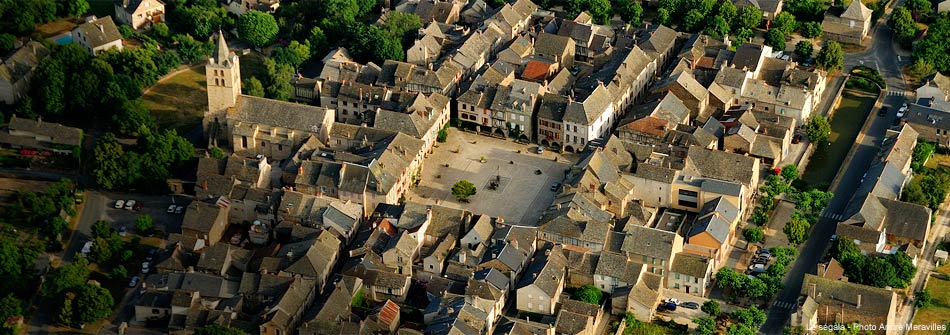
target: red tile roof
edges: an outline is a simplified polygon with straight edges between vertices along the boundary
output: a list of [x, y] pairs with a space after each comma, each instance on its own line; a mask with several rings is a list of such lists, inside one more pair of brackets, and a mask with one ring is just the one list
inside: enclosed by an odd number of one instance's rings
[[668, 121], [652, 116], [647, 116], [647, 117], [636, 120], [623, 127], [631, 131], [652, 135], [656, 137], [661, 137], [665, 135], [668, 124]]
[[391, 300], [387, 300], [382, 307], [378, 314], [379, 320], [387, 325], [391, 325], [394, 323], [400, 312], [400, 307]]
[[526, 65], [521, 77], [526, 80], [542, 81], [546, 79], [551, 72], [551, 68], [553, 64], [537, 60], [530, 60]]

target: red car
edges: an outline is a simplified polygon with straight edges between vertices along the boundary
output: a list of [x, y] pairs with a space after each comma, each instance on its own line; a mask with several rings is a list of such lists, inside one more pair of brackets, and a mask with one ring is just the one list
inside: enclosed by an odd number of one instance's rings
[[19, 151], [19, 154], [22, 155], [28, 156], [32, 156], [37, 154], [37, 151], [35, 150], [30, 150], [24, 149]]

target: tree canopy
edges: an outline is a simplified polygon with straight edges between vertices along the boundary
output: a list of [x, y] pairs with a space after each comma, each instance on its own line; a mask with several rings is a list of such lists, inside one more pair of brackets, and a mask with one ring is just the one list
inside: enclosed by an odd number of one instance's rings
[[467, 180], [460, 180], [453, 185], [451, 192], [456, 199], [463, 202], [467, 201], [469, 197], [476, 194], [476, 188], [474, 184]]
[[577, 289], [574, 293], [574, 299], [592, 304], [599, 304], [603, 294], [598, 288], [592, 285], [584, 285]]
[[831, 127], [826, 118], [821, 115], [813, 115], [806, 125], [806, 134], [809, 140], [810, 141], [818, 145], [822, 145], [826, 143], [831, 131]]
[[751, 29], [757, 28], [761, 24], [763, 16], [762, 12], [754, 6], [744, 6], [737, 18], [736, 25], [737, 23], [738, 28]]
[[911, 15], [910, 11], [903, 7], [898, 7], [893, 12], [886, 24], [895, 32], [895, 37], [902, 46], [909, 47], [919, 32], [919, 27]]
[[87, 284], [82, 284], [77, 291], [77, 296], [74, 302], [74, 309], [76, 314], [74, 320], [83, 323], [90, 323], [105, 318], [111, 314], [114, 303], [113, 297], [109, 291], [99, 286]]
[[786, 44], [785, 39], [785, 35], [782, 31], [777, 28], [773, 28], [768, 30], [765, 36], [765, 44], [772, 47], [775, 51], [776, 50], [780, 51], [785, 50]]
[[813, 52], [813, 45], [811, 41], [805, 40], [801, 40], [796, 44], [795, 49], [796, 54], [803, 59], [807, 59], [810, 58]]
[[278, 32], [279, 28], [275, 19], [271, 14], [259, 11], [250, 11], [239, 17], [237, 24], [238, 33], [241, 39], [248, 42], [258, 48], [264, 47], [272, 43]]
[[839, 43], [834, 41], [827, 41], [824, 47], [818, 53], [815, 61], [817, 66], [829, 72], [834, 72], [842, 69], [843, 63], [843, 52]]

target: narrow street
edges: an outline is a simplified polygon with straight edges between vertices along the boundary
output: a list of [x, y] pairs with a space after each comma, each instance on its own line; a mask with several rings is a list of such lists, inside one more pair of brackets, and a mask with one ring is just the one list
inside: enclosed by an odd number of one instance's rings
[[[891, 13], [887, 13], [880, 21], [869, 38], [873, 45], [863, 52], [845, 55], [845, 65], [843, 71], [848, 71], [854, 66], [863, 65], [878, 69], [888, 85], [888, 94], [884, 101], [884, 106], [890, 106], [889, 116], [878, 117], [876, 111], [872, 111], [869, 116], [874, 118], [860, 142], [855, 142], [854, 155], [841, 172], [840, 180], [835, 189], [829, 190], [835, 194], [818, 223], [811, 232], [809, 238], [800, 249], [800, 254], [783, 279], [784, 289], [778, 293], [775, 303], [769, 310], [768, 317], [759, 332], [765, 334], [782, 334], [792, 312], [796, 307], [805, 273], [816, 273], [816, 267], [830, 244], [830, 238], [835, 232], [838, 221], [827, 217], [832, 216], [842, 216], [854, 190], [859, 186], [861, 178], [869, 167], [879, 151], [879, 145], [887, 129], [892, 126], [898, 107], [905, 101], [906, 86], [900, 71], [900, 64], [892, 42], [893, 32], [884, 24]], [[894, 7], [901, 5], [899, 1]]]

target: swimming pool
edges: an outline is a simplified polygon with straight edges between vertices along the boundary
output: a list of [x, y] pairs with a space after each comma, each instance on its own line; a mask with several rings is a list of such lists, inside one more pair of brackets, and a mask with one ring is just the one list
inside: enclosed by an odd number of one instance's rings
[[72, 43], [72, 36], [70, 32], [66, 32], [64, 33], [56, 36], [49, 39], [51, 40], [58, 44], [63, 45], [69, 44]]

